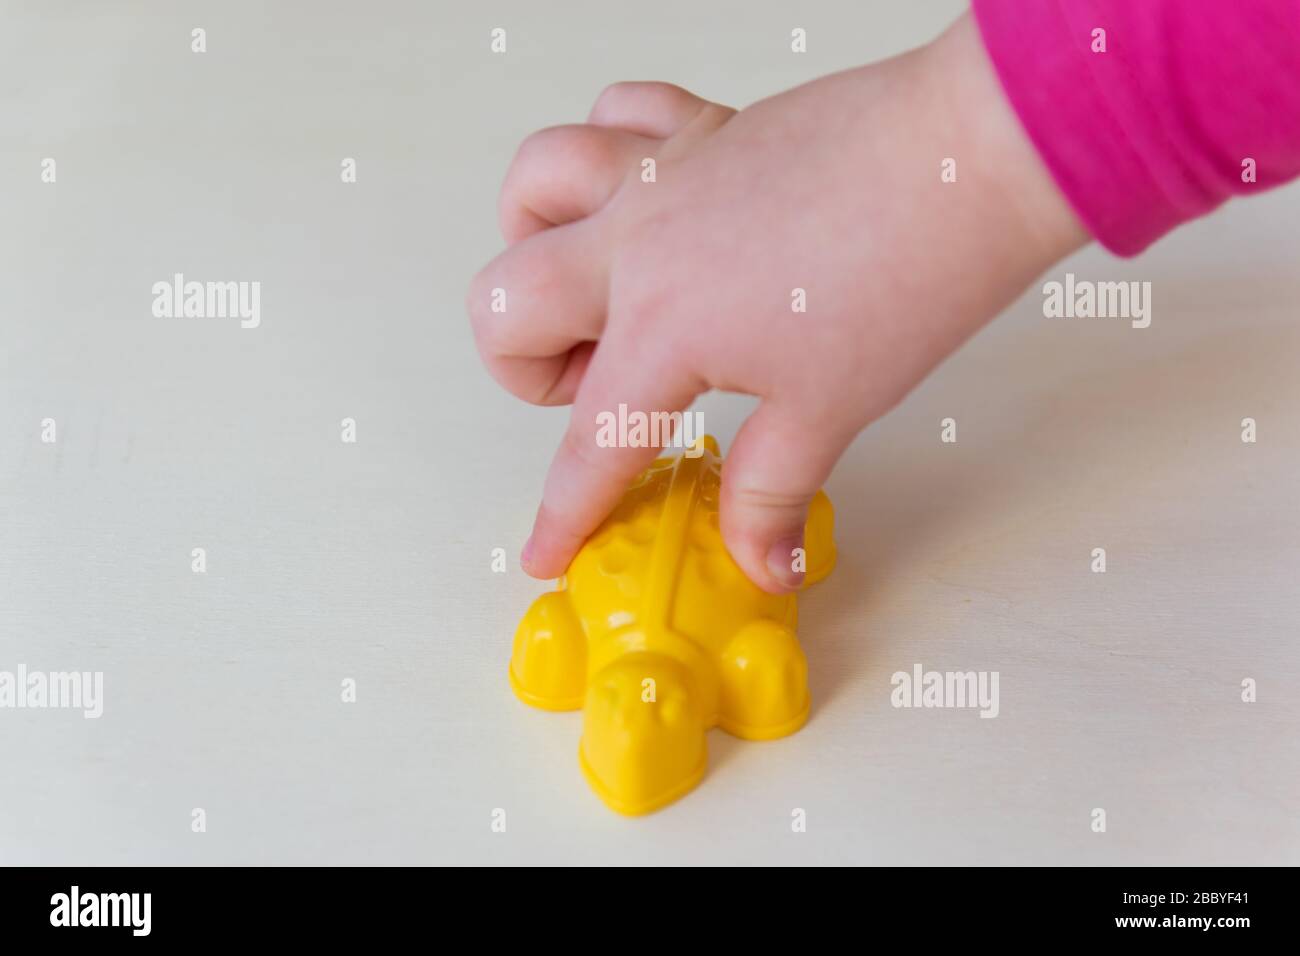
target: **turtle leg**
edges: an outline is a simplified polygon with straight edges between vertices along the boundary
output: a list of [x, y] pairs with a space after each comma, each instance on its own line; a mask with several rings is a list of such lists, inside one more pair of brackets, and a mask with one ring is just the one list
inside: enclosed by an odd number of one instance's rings
[[651, 812], [679, 798], [695, 786], [703, 776], [707, 760], [704, 719], [684, 665], [662, 653], [642, 651], [623, 655], [602, 669], [591, 681], [584, 708], [584, 729], [579, 751], [581, 766], [591, 786], [606, 804], [620, 813], [635, 815]]
[[749, 624], [739, 630], [721, 652], [719, 666], [721, 689], [720, 724], [724, 730], [738, 737], [760, 740], [777, 738], [795, 732], [806, 721], [810, 706], [806, 661], [793, 629], [770, 620], [759, 620]]
[[511, 685], [518, 697], [530, 705], [549, 710], [576, 710], [582, 705], [586, 683], [587, 637], [565, 591], [553, 591], [539, 597], [529, 608], [516, 632], [509, 672]]

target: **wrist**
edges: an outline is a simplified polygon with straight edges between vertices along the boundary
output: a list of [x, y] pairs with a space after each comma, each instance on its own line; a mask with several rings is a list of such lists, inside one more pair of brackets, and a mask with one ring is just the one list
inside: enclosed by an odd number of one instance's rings
[[1002, 86], [972, 16], [968, 12], [956, 21], [924, 51], [948, 105], [950, 119], [958, 128], [959, 138], [976, 160], [974, 170], [968, 162], [966, 169], [1006, 215], [1006, 224], [1015, 238], [1034, 251], [1028, 266], [1033, 276], [1092, 240], [1029, 138]]

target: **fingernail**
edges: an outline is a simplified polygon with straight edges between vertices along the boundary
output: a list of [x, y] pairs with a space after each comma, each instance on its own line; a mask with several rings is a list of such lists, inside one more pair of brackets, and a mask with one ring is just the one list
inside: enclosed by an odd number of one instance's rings
[[795, 589], [802, 585], [804, 578], [803, 536], [799, 534], [780, 539], [770, 547], [766, 560], [767, 568], [778, 583], [789, 589]]
[[534, 547], [534, 541], [531, 534], [524, 545], [520, 555], [520, 562], [522, 567], [526, 570], [529, 566], [533, 557]]

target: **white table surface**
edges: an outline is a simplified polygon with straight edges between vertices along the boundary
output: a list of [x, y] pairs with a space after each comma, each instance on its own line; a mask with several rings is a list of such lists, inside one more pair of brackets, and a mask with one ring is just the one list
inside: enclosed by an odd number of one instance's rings
[[[543, 585], [516, 564], [566, 411], [528, 407], [497, 389], [478, 364], [462, 306], [467, 277], [496, 250], [494, 195], [516, 141], [536, 127], [581, 119], [597, 91], [614, 79], [665, 78], [734, 104], [925, 41], [962, 8], [958, 2], [834, 2], [800, 13], [784, 3], [213, 3], [7, 3], [0, 61], [0, 667], [104, 672], [104, 716], [94, 721], [68, 710], [0, 710], [0, 863], [1300, 863], [1300, 273], [1300, 189], [1228, 207], [1130, 262], [1087, 250], [1051, 274], [1153, 282], [1154, 323], [1045, 319], [1034, 289], [853, 446], [827, 486], [837, 508], [840, 568], [800, 605], [815, 708], [807, 728], [783, 741], [755, 745], [710, 733], [711, 773], [693, 794], [664, 812], [633, 821], [612, 815], [591, 795], [575, 763], [581, 716], [530, 711], [511, 696], [505, 669], [515, 623]], [[174, 274], [262, 282], [262, 325], [152, 317], [150, 286]], [[890, 675], [914, 666], [1000, 672], [1000, 715], [892, 708]], [[698, 406], [725, 447], [751, 403], [715, 394]], [[789, 53], [789, 30], [809, 30], [809, 53]], [[489, 53], [488, 31], [507, 28], [508, 54]], [[939, 442], [939, 420], [957, 418], [958, 443]], [[341, 184], [340, 161], [356, 157], [360, 181]], [[1107, 548], [1108, 573], [1091, 573], [1092, 548]], [[1239, 440], [1244, 416], [1258, 420], [1258, 443]], [[357, 419], [358, 442], [340, 442], [342, 418]], [[207, 549], [208, 573], [191, 573], [193, 547]], [[40, 182], [42, 158], [57, 159], [57, 183]], [[190, 52], [194, 26], [206, 28], [208, 53]], [[490, 571], [494, 547], [511, 556], [507, 574]], [[357, 703], [340, 702], [342, 679], [357, 680]], [[57, 443], [40, 442], [43, 418], [57, 420]], [[791, 832], [792, 809], [806, 810], [807, 833]], [[1240, 700], [1244, 678], [1258, 682], [1258, 702]], [[191, 832], [192, 809], [206, 810], [207, 832]], [[1095, 807], [1107, 810], [1107, 832], [1091, 831]], [[491, 832], [493, 809], [506, 810], [506, 832]]]

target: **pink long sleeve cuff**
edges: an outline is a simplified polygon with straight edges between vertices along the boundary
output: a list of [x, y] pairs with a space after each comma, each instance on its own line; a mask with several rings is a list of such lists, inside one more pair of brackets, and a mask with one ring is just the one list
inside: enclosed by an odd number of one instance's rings
[[1300, 0], [973, 0], [974, 13], [986, 46], [1013, 107], [1070, 203], [1096, 239], [1117, 255], [1134, 255], [1182, 222], [1201, 216], [1231, 197], [1268, 189], [1300, 175]]

